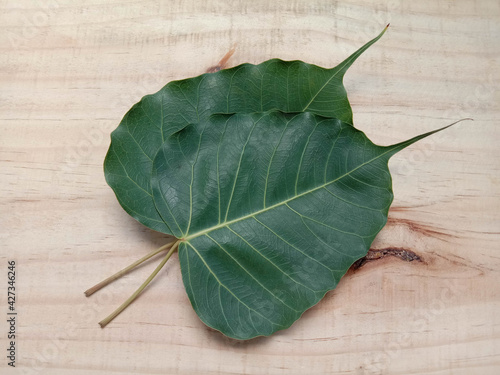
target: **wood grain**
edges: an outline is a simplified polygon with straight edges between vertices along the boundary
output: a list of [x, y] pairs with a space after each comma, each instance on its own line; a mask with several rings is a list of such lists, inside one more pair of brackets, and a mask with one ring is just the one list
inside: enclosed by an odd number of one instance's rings
[[[500, 4], [496, 1], [449, 1], [391, 2], [360, 0], [344, 3], [326, 0], [270, 1], [88, 1], [83, 5], [61, 0], [13, 2], [0, 1], [0, 238], [2, 279], [7, 290], [7, 260], [17, 261], [17, 366], [21, 374], [276, 374], [500, 374], [500, 217], [500, 122]], [[121, 303], [150, 274], [158, 260], [149, 263], [87, 299], [82, 291], [164, 243], [167, 238], [136, 223], [120, 207], [103, 177], [102, 164], [109, 142], [109, 135], [126, 111], [145, 94], [155, 92], [170, 80], [198, 75], [213, 67], [236, 44], [236, 49], [226, 66], [247, 62], [258, 63], [273, 57], [302, 60], [324, 66], [334, 66], [381, 30], [389, 21], [392, 25], [386, 35], [354, 64], [344, 80], [353, 106], [355, 124], [377, 143], [390, 144], [469, 116], [473, 118], [405, 150], [391, 161], [395, 198], [389, 222], [373, 244], [373, 249], [408, 249], [423, 260], [408, 262], [384, 255], [347, 274], [335, 290], [286, 331], [247, 342], [234, 342], [207, 328], [194, 314], [183, 287], [176, 255], [139, 299], [105, 330], [96, 323]], [[2, 353], [7, 347], [7, 324], [3, 318], [1, 341]], [[5, 291], [0, 296], [1, 311], [8, 311]], [[2, 355], [0, 373], [7, 373], [7, 359]]]

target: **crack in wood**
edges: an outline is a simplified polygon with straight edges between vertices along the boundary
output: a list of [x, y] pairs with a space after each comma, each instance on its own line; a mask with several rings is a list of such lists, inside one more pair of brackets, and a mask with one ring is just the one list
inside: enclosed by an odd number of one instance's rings
[[351, 268], [354, 270], [356, 270], [360, 268], [368, 262], [381, 259], [390, 256], [396, 257], [404, 261], [409, 262], [415, 261], [420, 262], [424, 262], [421, 257], [411, 250], [406, 249], [402, 248], [390, 247], [380, 249], [370, 249], [365, 257], [361, 258], [355, 262], [353, 264]]

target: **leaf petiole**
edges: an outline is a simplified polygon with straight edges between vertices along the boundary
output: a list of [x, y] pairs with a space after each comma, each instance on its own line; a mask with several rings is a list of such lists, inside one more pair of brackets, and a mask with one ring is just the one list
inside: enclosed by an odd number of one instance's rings
[[130, 305], [147, 286], [154, 278], [163, 267], [174, 252], [177, 248], [180, 241], [181, 240], [177, 240], [173, 245], [169, 251], [161, 262], [153, 272], [137, 290], [119, 307], [111, 314], [100, 322], [99, 321], [99, 325], [103, 328], [108, 324], [126, 308]]
[[133, 269], [154, 256], [167, 249], [171, 247], [175, 242], [175, 240], [164, 245], [141, 258], [130, 265], [111, 276], [85, 291], [84, 294], [88, 297], [95, 293], [97, 291], [119, 278], [131, 271]]

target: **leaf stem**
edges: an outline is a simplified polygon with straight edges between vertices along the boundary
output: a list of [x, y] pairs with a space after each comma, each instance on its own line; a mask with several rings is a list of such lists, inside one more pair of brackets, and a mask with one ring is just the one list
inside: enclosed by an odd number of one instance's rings
[[94, 293], [124, 275], [129, 272], [136, 267], [152, 257], [172, 246], [176, 241], [172, 241], [155, 250], [136, 261], [127, 267], [95, 285], [84, 292], [87, 297], [91, 296]]
[[139, 288], [119, 307], [111, 314], [100, 322], [99, 321], [99, 325], [103, 328], [109, 323], [117, 316], [126, 308], [130, 305], [155, 277], [178, 247], [180, 240], [177, 240], [173, 245], [169, 251], [161, 262], [153, 272]]

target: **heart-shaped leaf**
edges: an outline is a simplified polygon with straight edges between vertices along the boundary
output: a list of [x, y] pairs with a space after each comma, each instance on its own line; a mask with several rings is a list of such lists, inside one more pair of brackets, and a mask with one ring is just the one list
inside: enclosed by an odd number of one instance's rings
[[175, 236], [176, 240], [152, 252], [85, 292], [90, 295], [158, 253], [169, 250], [154, 272], [128, 300], [100, 324], [105, 326], [135, 299], [156, 275], [174, 252], [178, 250], [184, 284], [195, 311], [206, 324], [233, 338], [246, 339], [271, 333], [288, 327], [335, 286], [351, 265], [366, 254], [374, 238], [386, 223], [388, 210], [393, 198], [388, 162], [392, 155], [434, 131], [389, 147], [377, 146], [352, 126], [352, 113], [342, 81], [345, 72], [359, 55], [382, 36], [383, 32], [336, 67], [325, 69], [298, 61], [287, 62], [275, 59], [256, 65], [244, 64], [234, 68], [170, 83], [157, 93], [145, 97], [130, 110], [112, 135], [112, 142], [105, 161], [105, 174], [120, 203], [129, 214], [152, 229]]
[[318, 302], [326, 292], [334, 288], [353, 262], [365, 255], [377, 233], [384, 227], [392, 199], [391, 178], [387, 164], [390, 157], [403, 148], [432, 133], [422, 135], [397, 145], [383, 147], [373, 144], [364, 134], [345, 122], [308, 113], [291, 114], [269, 112], [249, 114], [215, 115], [202, 124], [190, 125], [165, 140], [154, 161], [152, 183], [154, 201], [162, 219], [171, 231], [180, 241], [178, 250], [184, 284], [194, 309], [205, 324], [233, 338], [247, 339], [289, 327], [306, 310]]
[[337, 118], [352, 125], [352, 112], [342, 80], [346, 71], [357, 58], [383, 35], [385, 28], [382, 33], [362, 47], [335, 68], [326, 69], [299, 61], [284, 61], [277, 59], [269, 60], [258, 65], [243, 64], [233, 68], [169, 83], [155, 94], [146, 96], [131, 108], [112, 135], [112, 141], [104, 164], [106, 180], [113, 189], [120, 204], [135, 219], [154, 230], [169, 234], [173, 234], [159, 216], [153, 203], [151, 185], [152, 162], [159, 148], [168, 137], [188, 124], [204, 122], [214, 113], [241, 113], [264, 112], [270, 110], [280, 110], [286, 112], [299, 112], [308, 111], [324, 116]]

